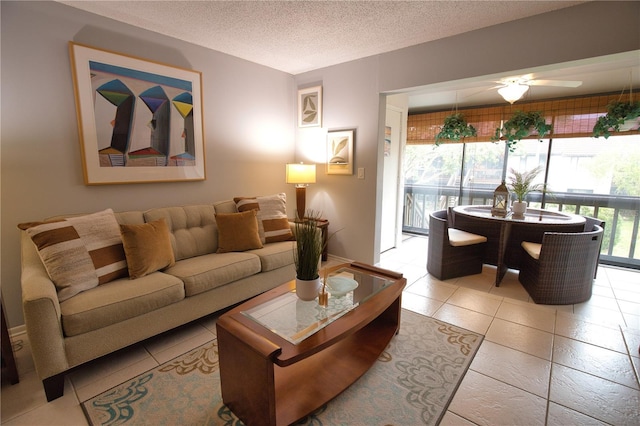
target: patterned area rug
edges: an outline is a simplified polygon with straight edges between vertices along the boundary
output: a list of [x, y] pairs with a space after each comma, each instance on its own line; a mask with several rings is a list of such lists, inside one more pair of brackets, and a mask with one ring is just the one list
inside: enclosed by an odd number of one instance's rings
[[[483, 339], [482, 335], [403, 309], [400, 331], [370, 370], [342, 394], [297, 424], [304, 425], [415, 425], [420, 424], [435, 425], [439, 422]], [[83, 403], [85, 413], [91, 425], [243, 425], [221, 401], [217, 341], [213, 340], [205, 345], [151, 370]]]

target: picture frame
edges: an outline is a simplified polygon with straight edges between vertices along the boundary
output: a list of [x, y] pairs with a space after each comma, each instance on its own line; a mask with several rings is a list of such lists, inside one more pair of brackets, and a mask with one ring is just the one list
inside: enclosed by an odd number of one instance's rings
[[177, 67], [76, 43], [69, 41], [69, 49], [75, 94], [76, 110], [85, 185], [94, 185], [188, 181], [206, 180], [202, 101], [202, 76], [200, 72]]
[[327, 174], [340, 175], [353, 175], [353, 166], [354, 162], [353, 151], [355, 136], [355, 128], [346, 130], [328, 131], [327, 136]]
[[307, 127], [322, 127], [322, 86], [316, 86], [298, 90], [298, 126], [302, 128]]

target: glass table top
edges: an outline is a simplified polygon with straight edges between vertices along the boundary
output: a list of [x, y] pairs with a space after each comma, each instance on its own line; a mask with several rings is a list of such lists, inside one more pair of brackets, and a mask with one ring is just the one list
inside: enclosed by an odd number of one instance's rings
[[[356, 270], [349, 267], [343, 267], [329, 274], [327, 278], [328, 283], [327, 290], [330, 294], [328, 306], [324, 307], [319, 305], [317, 298], [312, 301], [303, 301], [297, 297], [295, 290], [286, 293], [248, 310], [242, 311], [243, 315], [260, 324], [293, 344], [297, 344], [349, 312], [386, 287], [394, 283], [393, 279], [375, 275], [365, 271]], [[331, 294], [330, 283], [339, 283], [343, 288], [336, 291], [337, 295]], [[350, 281], [354, 285], [349, 285]]]

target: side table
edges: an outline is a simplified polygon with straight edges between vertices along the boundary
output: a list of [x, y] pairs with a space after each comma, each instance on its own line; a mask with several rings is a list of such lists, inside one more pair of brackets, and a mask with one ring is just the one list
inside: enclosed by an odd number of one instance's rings
[[11, 384], [15, 384], [19, 382], [19, 378], [12, 347], [5, 318], [2, 300], [0, 298], [1, 326], [1, 367], [1, 371], [2, 377], [7, 379]]

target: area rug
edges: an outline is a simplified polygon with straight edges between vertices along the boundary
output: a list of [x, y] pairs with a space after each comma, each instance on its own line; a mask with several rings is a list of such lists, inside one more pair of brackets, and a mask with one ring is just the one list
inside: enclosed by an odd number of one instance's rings
[[[403, 309], [400, 331], [369, 371], [343, 393], [298, 423], [300, 425], [436, 425], [442, 417], [483, 339], [481, 335], [444, 322]], [[217, 339], [206, 344], [130, 380], [83, 403], [83, 409], [91, 425], [242, 425], [241, 421], [221, 402]]]

